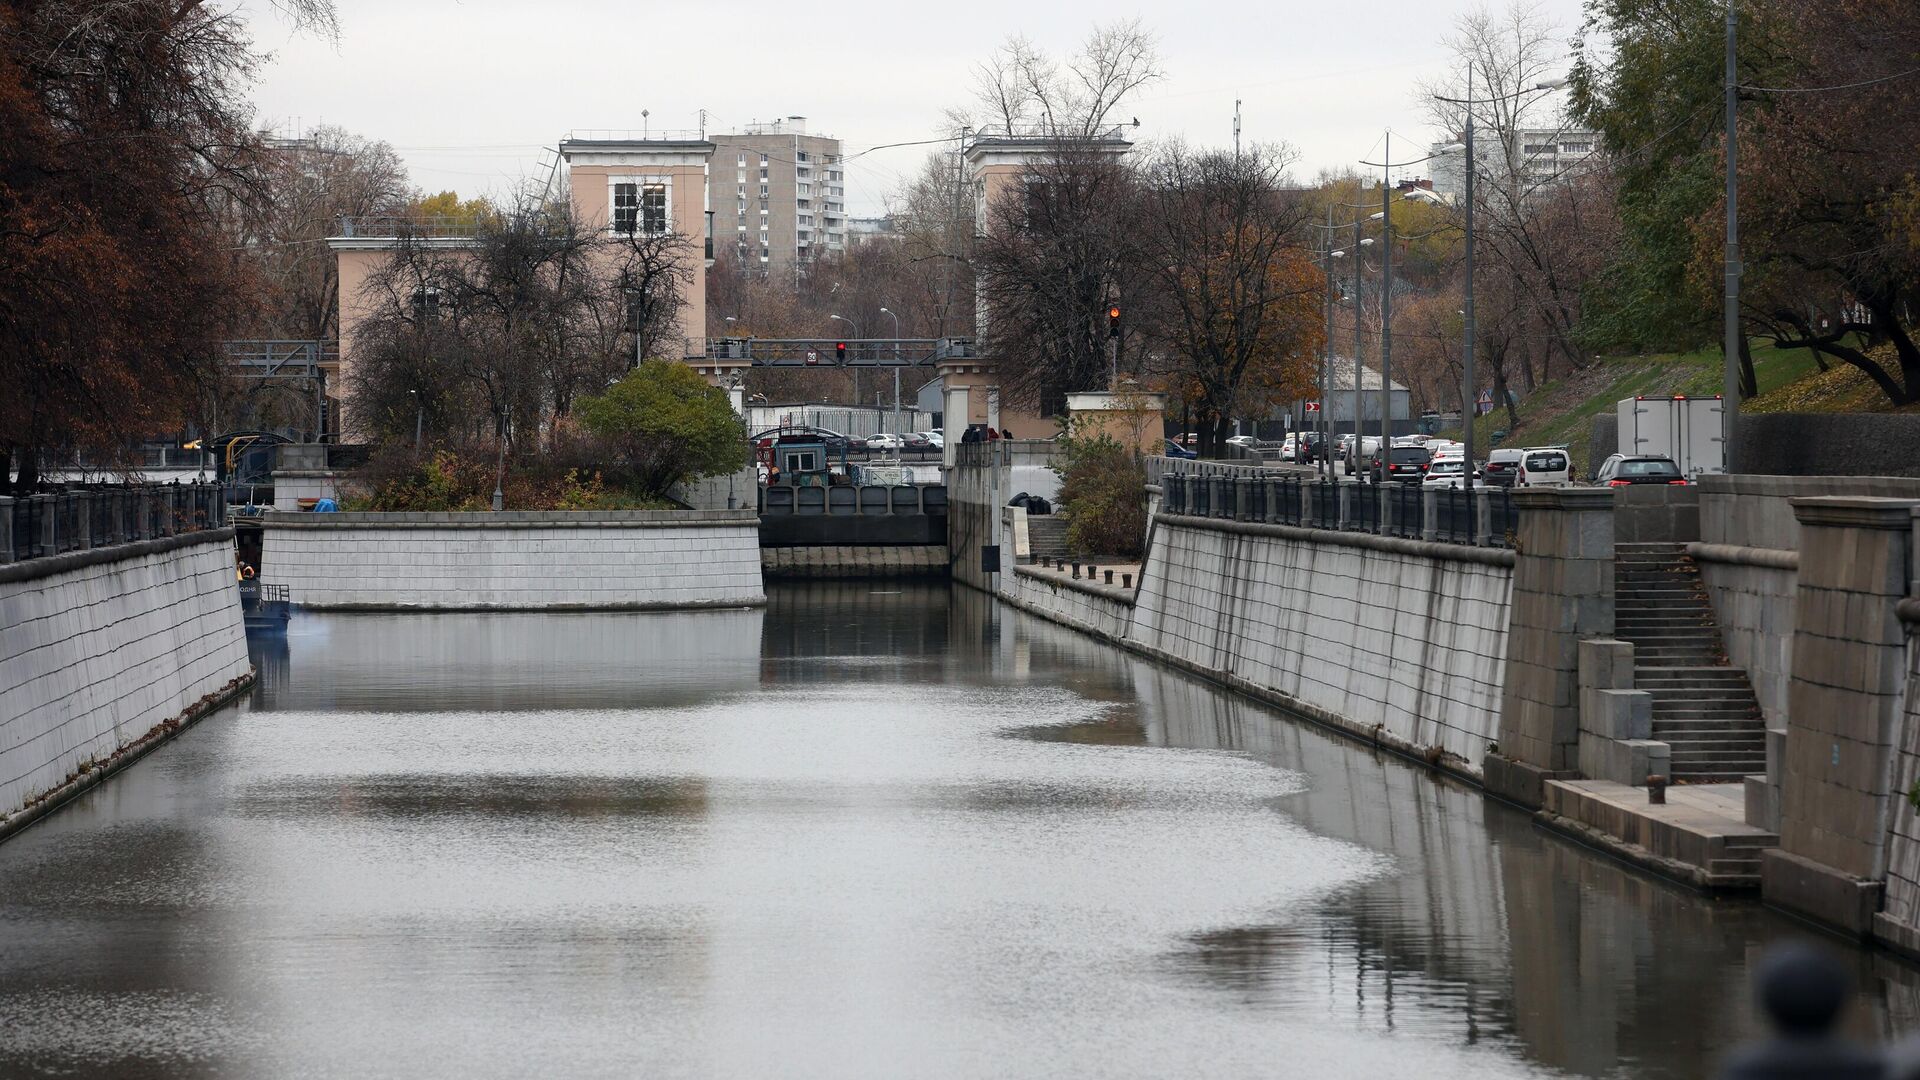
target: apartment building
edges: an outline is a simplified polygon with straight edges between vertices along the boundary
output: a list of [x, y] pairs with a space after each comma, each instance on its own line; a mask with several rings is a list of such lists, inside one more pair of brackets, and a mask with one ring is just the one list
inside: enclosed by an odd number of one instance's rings
[[735, 133], [709, 133], [707, 139], [714, 144], [710, 178], [715, 254], [729, 253], [741, 266], [760, 268], [771, 274], [792, 275], [817, 255], [844, 250], [848, 242], [848, 219], [845, 207], [844, 153], [839, 139], [808, 133], [806, 117], [793, 116], [767, 123], [754, 123]]
[[[1571, 127], [1523, 129], [1515, 132], [1510, 153], [1502, 147], [1496, 136], [1486, 131], [1477, 132], [1475, 152], [1477, 177], [1505, 184], [1510, 171], [1523, 190], [1574, 176], [1597, 159], [1602, 140], [1596, 132]], [[1464, 195], [1465, 157], [1463, 149], [1443, 153], [1444, 144], [1435, 144], [1429, 151], [1435, 155], [1430, 166], [1434, 193], [1450, 202]]]

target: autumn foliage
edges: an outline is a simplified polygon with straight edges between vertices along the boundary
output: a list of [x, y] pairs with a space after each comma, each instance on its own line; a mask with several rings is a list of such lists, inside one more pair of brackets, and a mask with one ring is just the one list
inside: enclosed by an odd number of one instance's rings
[[35, 3], [0, 1], [0, 292], [0, 454], [22, 468], [21, 483], [30, 484], [45, 452], [83, 448], [108, 457], [146, 436], [182, 428], [211, 395], [220, 376], [217, 349], [251, 296], [248, 271], [233, 249], [231, 225], [259, 191], [259, 154], [240, 92], [254, 59], [231, 14], [205, 4], [134, 0], [108, 5]]

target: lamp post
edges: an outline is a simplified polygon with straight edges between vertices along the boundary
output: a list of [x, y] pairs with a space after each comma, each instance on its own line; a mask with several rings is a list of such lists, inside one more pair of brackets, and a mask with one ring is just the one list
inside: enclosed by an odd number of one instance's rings
[[1724, 349], [1722, 410], [1723, 414], [1723, 465], [1727, 474], [1735, 471], [1734, 437], [1738, 420], [1740, 387], [1738, 366], [1741, 335], [1738, 311], [1742, 270], [1739, 248], [1737, 208], [1737, 79], [1736, 56], [1737, 12], [1734, 0], [1726, 0], [1724, 53], [1726, 230], [1725, 252]]
[[419, 401], [418, 390], [408, 390], [416, 404], [416, 456], [421, 452], [423, 441], [423, 404]]
[[1381, 392], [1382, 409], [1381, 428], [1382, 436], [1379, 451], [1384, 461], [1391, 443], [1392, 395], [1390, 374], [1391, 368], [1391, 295], [1392, 285], [1391, 262], [1391, 216], [1392, 194], [1391, 169], [1427, 162], [1442, 155], [1435, 153], [1401, 162], [1391, 161], [1391, 136], [1388, 132], [1385, 153], [1381, 162], [1362, 161], [1361, 164], [1382, 168], [1381, 211], [1371, 216], [1383, 222], [1383, 254]]
[[898, 315], [885, 306], [879, 309], [881, 313], [889, 315], [893, 319], [894, 339], [894, 354], [895, 364], [893, 370], [893, 405], [892, 426], [897, 434], [901, 424], [900, 369], [899, 365], [901, 356], [900, 336]]

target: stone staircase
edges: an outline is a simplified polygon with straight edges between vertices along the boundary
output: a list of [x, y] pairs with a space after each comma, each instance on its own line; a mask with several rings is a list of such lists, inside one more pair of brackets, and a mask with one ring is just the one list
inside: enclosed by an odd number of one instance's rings
[[1032, 560], [1037, 563], [1043, 558], [1067, 558], [1070, 554], [1067, 541], [1067, 520], [1057, 513], [1048, 515], [1029, 515], [1027, 519], [1028, 537]]
[[1696, 565], [1680, 543], [1644, 543], [1615, 545], [1616, 637], [1635, 645], [1635, 686], [1652, 696], [1652, 738], [1670, 745], [1673, 780], [1697, 783], [1740, 783], [1745, 776], [1765, 772], [1765, 726], [1746, 671], [1729, 665], [1711, 604]]

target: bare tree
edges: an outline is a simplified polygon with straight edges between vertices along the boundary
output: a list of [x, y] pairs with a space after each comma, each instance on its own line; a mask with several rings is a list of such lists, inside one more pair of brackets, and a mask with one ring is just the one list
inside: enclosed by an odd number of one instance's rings
[[[1618, 227], [1601, 148], [1589, 138], [1570, 163], [1565, 154], [1573, 125], [1542, 85], [1563, 76], [1568, 57], [1559, 30], [1533, 0], [1517, 0], [1499, 14], [1482, 7], [1463, 16], [1446, 42], [1456, 59], [1456, 70], [1446, 78], [1422, 87], [1434, 122], [1455, 139], [1463, 132], [1470, 107], [1475, 125], [1476, 236], [1481, 257], [1480, 277], [1498, 275], [1507, 279], [1501, 293], [1523, 307], [1542, 347], [1521, 350], [1516, 358], [1527, 387], [1550, 376], [1555, 357], [1570, 370], [1583, 362], [1575, 341], [1585, 286], [1602, 268], [1617, 239]], [[1537, 161], [1550, 145], [1557, 168], [1545, 169]], [[1468, 106], [1440, 98], [1470, 99], [1479, 103]]]
[[1071, 139], [1097, 137], [1118, 122], [1118, 108], [1142, 88], [1164, 77], [1154, 37], [1137, 18], [1095, 27], [1076, 53], [1064, 59], [1052, 57], [1021, 36], [1011, 38], [975, 72], [976, 97], [981, 113], [959, 117], [966, 125], [995, 127], [1009, 134], [1021, 133]]
[[1325, 280], [1300, 244], [1304, 208], [1283, 196], [1292, 149], [1254, 145], [1243, 152], [1195, 152], [1177, 143], [1164, 147], [1144, 168], [1131, 213], [1124, 215], [1130, 273], [1156, 301], [1144, 312], [1158, 373], [1197, 411], [1206, 453], [1219, 455], [1231, 418], [1263, 415], [1279, 402], [1303, 395], [1311, 383], [1325, 335], [1321, 309]]

